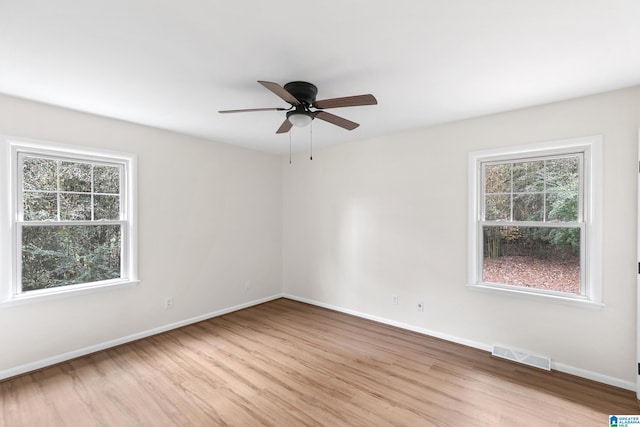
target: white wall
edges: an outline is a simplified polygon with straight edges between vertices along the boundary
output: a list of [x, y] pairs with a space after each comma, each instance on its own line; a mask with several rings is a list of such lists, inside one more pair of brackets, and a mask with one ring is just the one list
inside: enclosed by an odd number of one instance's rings
[[[637, 135], [640, 124], [640, 87], [599, 95], [336, 146], [315, 153], [313, 162], [296, 155], [292, 166], [283, 162], [283, 255], [283, 292], [314, 302], [431, 331], [483, 347], [498, 343], [550, 356], [556, 367], [632, 389], [636, 378], [635, 344], [636, 266]], [[467, 155], [470, 151], [598, 134], [604, 137], [604, 213], [603, 308], [597, 310], [472, 291], [467, 288]], [[416, 311], [417, 300], [424, 299], [425, 312]], [[391, 294], [399, 295], [399, 305], [391, 305]]]
[[[282, 219], [281, 162], [279, 157], [173, 133], [53, 107], [0, 95], [0, 134], [137, 153], [139, 173], [139, 274], [141, 282], [138, 286], [0, 309], [0, 374], [15, 372], [16, 368], [104, 343], [281, 293], [282, 240], [281, 229]], [[175, 306], [172, 310], [163, 310], [164, 297], [174, 296]], [[248, 280], [251, 289], [244, 290]]]

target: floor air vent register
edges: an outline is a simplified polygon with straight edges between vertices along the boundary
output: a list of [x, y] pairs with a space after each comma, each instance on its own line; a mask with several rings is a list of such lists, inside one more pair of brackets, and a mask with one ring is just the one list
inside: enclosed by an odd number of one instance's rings
[[492, 355], [501, 358], [513, 361], [519, 363], [543, 369], [548, 371], [551, 370], [551, 361], [549, 357], [527, 353], [525, 352], [501, 346], [494, 345], [492, 351]]

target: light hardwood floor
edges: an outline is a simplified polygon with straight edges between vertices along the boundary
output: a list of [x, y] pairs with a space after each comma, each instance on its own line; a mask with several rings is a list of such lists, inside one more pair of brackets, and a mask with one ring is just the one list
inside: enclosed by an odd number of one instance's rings
[[80, 358], [0, 383], [0, 424], [4, 426], [257, 426], [351, 426], [608, 426], [608, 414], [639, 414], [640, 410], [634, 393], [557, 372], [547, 372], [492, 358], [488, 353], [400, 329], [285, 299], [274, 301]]

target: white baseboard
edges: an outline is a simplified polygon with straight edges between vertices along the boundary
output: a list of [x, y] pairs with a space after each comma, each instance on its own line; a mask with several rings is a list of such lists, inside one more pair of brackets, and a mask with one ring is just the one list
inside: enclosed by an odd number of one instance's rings
[[637, 388], [635, 383], [597, 373], [591, 371], [585, 370], [568, 365], [552, 361], [551, 364], [551, 369], [598, 382], [636, 392]]
[[[493, 345], [481, 343], [407, 324], [376, 316], [313, 300], [285, 293], [281, 296], [285, 298], [352, 315], [385, 324], [397, 327], [471, 347], [486, 351], [490, 353]], [[578, 368], [568, 365], [552, 361], [551, 364], [551, 369], [609, 385], [636, 392], [636, 384], [632, 382], [590, 371]]]
[[9, 378], [30, 372], [86, 355], [161, 333], [205, 320], [220, 316], [226, 314], [283, 297], [282, 293], [255, 300], [249, 302], [215, 311], [141, 332], [113, 340], [83, 348], [16, 367], [0, 371], [0, 381]]

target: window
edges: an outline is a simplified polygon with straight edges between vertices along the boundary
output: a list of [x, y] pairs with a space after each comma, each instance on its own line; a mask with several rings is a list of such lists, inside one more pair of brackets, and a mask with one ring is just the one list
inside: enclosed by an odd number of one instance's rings
[[470, 220], [469, 267], [469, 283], [472, 287], [572, 301], [600, 303], [600, 269], [601, 237], [600, 216], [601, 136], [552, 142], [537, 145], [470, 153], [469, 159]]
[[9, 183], [11, 198], [9, 218], [10, 239], [3, 239], [12, 243], [10, 248], [5, 249], [11, 260], [5, 267], [11, 272], [3, 275], [12, 286], [6, 288], [3, 300], [16, 300], [39, 296], [85, 290], [135, 282], [136, 278], [134, 193], [135, 157], [131, 155], [57, 145], [8, 140], [7, 147], [10, 176], [5, 178]]

